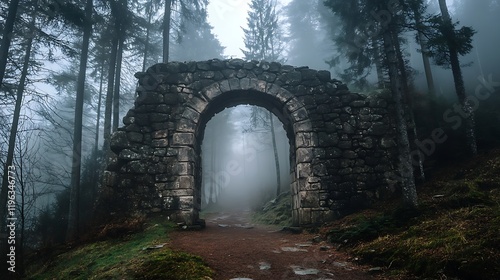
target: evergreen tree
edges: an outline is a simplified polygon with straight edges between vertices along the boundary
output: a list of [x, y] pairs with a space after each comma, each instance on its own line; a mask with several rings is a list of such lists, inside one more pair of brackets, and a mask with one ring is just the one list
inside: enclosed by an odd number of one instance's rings
[[[471, 27], [464, 26], [460, 29], [456, 29], [457, 24], [453, 23], [445, 0], [439, 0], [439, 4], [441, 12], [441, 16], [436, 16], [431, 19], [432, 27], [429, 41], [428, 42], [431, 56], [433, 56], [436, 64], [447, 68], [451, 67], [457, 96], [461, 106], [460, 116], [464, 118], [466, 139], [468, 150], [471, 155], [477, 155], [477, 147], [475, 129], [474, 112], [471, 104], [466, 95], [466, 93], [459, 56], [469, 53], [473, 48], [472, 43], [475, 32]], [[462, 121], [454, 126], [457, 128], [462, 124]]]
[[[169, 61], [170, 53], [170, 37], [172, 26], [172, 20], [173, 18], [172, 11], [177, 11], [179, 19], [181, 18], [193, 21], [200, 21], [200, 15], [205, 8], [208, 3], [208, 0], [165, 0], [164, 6], [163, 25], [162, 32], [163, 30], [163, 62], [166, 63]], [[182, 25], [177, 30], [178, 34], [184, 33], [184, 29]]]
[[275, 0], [252, 0], [250, 4], [250, 10], [247, 18], [248, 28], [243, 28], [244, 34], [244, 38], [245, 50], [241, 50], [244, 54], [245, 59], [258, 61], [262, 60], [284, 62], [283, 54], [284, 50], [283, 37], [283, 33], [279, 23], [279, 19], [276, 10], [276, 4]]
[[[179, 61], [194, 61], [205, 60], [215, 58], [222, 58], [224, 49], [217, 38], [212, 32], [213, 27], [208, 23], [206, 10], [201, 10], [198, 22], [184, 19], [180, 19], [186, 22], [182, 24], [184, 28], [184, 34], [178, 38], [177, 43], [172, 46], [172, 59]], [[203, 45], [203, 49], [199, 47]]]
[[322, 0], [307, 1], [299, 0], [293, 0], [285, 7], [287, 27], [287, 62], [293, 65], [305, 65], [317, 69], [323, 69], [329, 67], [325, 60], [332, 55], [331, 43], [329, 40], [329, 36], [333, 31], [330, 26], [332, 21], [335, 21], [333, 13], [324, 7]]

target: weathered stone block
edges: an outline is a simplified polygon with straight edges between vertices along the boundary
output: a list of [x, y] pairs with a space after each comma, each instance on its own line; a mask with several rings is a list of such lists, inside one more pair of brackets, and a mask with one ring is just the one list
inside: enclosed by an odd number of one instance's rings
[[188, 119], [192, 121], [193, 123], [197, 123], [199, 119], [200, 115], [200, 113], [189, 107], [186, 107], [184, 110], [183, 114], [182, 112], [182, 118]]
[[298, 148], [296, 152], [296, 161], [299, 162], [312, 162], [312, 161], [314, 157], [313, 148]]
[[205, 109], [208, 104], [208, 102], [200, 98], [196, 97], [192, 97], [187, 104], [187, 105], [199, 113], [202, 113]]
[[211, 69], [210, 65], [206, 62], [200, 62], [196, 63], [197, 70], [198, 69], [204, 71], [210, 70]]
[[179, 179], [179, 183], [181, 188], [184, 188], [194, 190], [195, 183], [194, 176], [180, 176]]
[[177, 160], [180, 162], [194, 161], [196, 156], [194, 148], [190, 147], [181, 147], [178, 149], [178, 153]]
[[168, 139], [164, 138], [160, 139], [153, 139], [151, 143], [151, 146], [155, 148], [165, 148], [169, 146], [169, 142]]
[[180, 162], [176, 164], [175, 165], [173, 169], [174, 171], [175, 169], [175, 174], [180, 175], [193, 175], [193, 167], [192, 163], [188, 162]]
[[212, 69], [217, 70], [221, 70], [225, 68], [225, 66], [224, 62], [218, 59], [213, 59], [212, 61], [211, 59], [210, 65]]
[[312, 174], [316, 176], [326, 176], [327, 174], [327, 169], [325, 164], [321, 163], [318, 163], [313, 165]]
[[279, 72], [280, 70], [281, 64], [277, 62], [272, 62], [268, 64], [270, 65], [269, 66], [268, 71], [271, 72]]
[[311, 174], [311, 164], [309, 163], [297, 163], [297, 168], [298, 178], [306, 178], [310, 176]]
[[173, 136], [173, 140], [172, 144], [175, 145], [185, 146], [188, 145], [192, 145], [194, 144], [195, 138], [193, 133], [175, 133]]
[[319, 191], [321, 188], [321, 184], [319, 183], [310, 183], [308, 182], [305, 187], [305, 190], [308, 191]]
[[339, 142], [339, 136], [335, 134], [329, 134], [321, 132], [321, 133], [318, 134], [319, 141], [319, 145], [323, 147], [333, 147], [338, 146]]
[[307, 121], [301, 121], [294, 123], [294, 131], [298, 133], [305, 133], [313, 131], [312, 125], [311, 122], [306, 120]]
[[139, 104], [155, 104], [162, 103], [163, 101], [163, 95], [159, 93], [151, 92], [144, 92], [137, 98], [136, 103]]
[[137, 174], [143, 174], [147, 172], [148, 163], [141, 161], [132, 161], [126, 164], [127, 172]]
[[169, 120], [169, 116], [168, 114], [158, 113], [151, 113], [150, 116], [150, 121], [153, 122], [165, 122]]
[[276, 95], [276, 96], [280, 102], [285, 103], [286, 103], [294, 97], [290, 92], [282, 88], [280, 88], [280, 89]]
[[110, 144], [111, 150], [117, 152], [118, 152], [123, 149], [130, 147], [130, 143], [128, 138], [127, 136], [127, 132], [123, 131], [118, 131], [114, 133], [113, 133], [111, 137]]
[[229, 83], [229, 81], [228, 80], [224, 80], [219, 82], [219, 88], [222, 93], [227, 92], [231, 90]]
[[294, 122], [299, 122], [305, 120], [309, 119], [308, 118], [307, 110], [304, 108], [300, 108], [291, 114], [292, 117]]
[[248, 72], [247, 71], [243, 69], [239, 69], [236, 73], [236, 78], [240, 79], [246, 77]]
[[240, 84], [240, 80], [238, 78], [234, 78], [229, 80], [228, 79], [230, 89], [233, 90], [240, 90], [241, 88]]
[[168, 130], [157, 130], [159, 131], [154, 131], [152, 134], [152, 138], [156, 139], [163, 138], [167, 138], [168, 136]]
[[262, 80], [257, 80], [256, 84], [254, 89], [261, 92], [266, 92], [267, 82], [266, 82]]
[[176, 189], [172, 190], [164, 190], [161, 192], [162, 196], [174, 197], [187, 196], [193, 196], [194, 194], [194, 193], [193, 189]]
[[210, 79], [214, 78], [215, 74], [215, 72], [213, 71], [202, 71], [200, 72], [196, 72], [194, 76], [194, 79], [197, 80], [206, 79]]
[[143, 141], [143, 134], [138, 132], [127, 132], [127, 139], [131, 142], [139, 142], [139, 143]]
[[164, 209], [169, 210], [180, 210], [180, 206], [179, 197], [175, 196], [172, 196], [168, 197], [164, 197], [163, 200], [163, 205]]
[[300, 203], [301, 207], [308, 208], [315, 208], [319, 207], [319, 195], [318, 191], [300, 191], [298, 195], [299, 195]]
[[185, 133], [194, 133], [196, 129], [196, 123], [195, 123], [190, 119], [181, 118], [177, 123], [177, 131]]
[[312, 213], [311, 209], [304, 208], [300, 208], [299, 210], [298, 208], [299, 219], [299, 223], [302, 225], [310, 225], [312, 222], [311, 217], [311, 213]]
[[245, 62], [244, 60], [240, 59], [230, 59], [226, 64], [228, 68], [235, 69], [241, 69], [243, 66]]
[[296, 134], [296, 138], [295, 140], [297, 148], [306, 147], [304, 148], [313, 147], [315, 142], [314, 137], [312, 133], [304, 132], [300, 132]]
[[128, 149], [125, 149], [121, 151], [118, 156], [118, 159], [131, 161], [132, 160], [138, 160], [142, 158], [143, 157], [139, 154]]
[[258, 79], [265, 81], [269, 83], [273, 83], [276, 79], [276, 74], [267, 72], [261, 73], [263, 74], [258, 75]]

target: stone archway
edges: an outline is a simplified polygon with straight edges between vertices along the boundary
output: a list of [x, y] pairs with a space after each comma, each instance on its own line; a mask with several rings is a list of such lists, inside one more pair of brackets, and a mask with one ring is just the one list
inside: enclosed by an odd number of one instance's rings
[[[298, 183], [313, 177], [311, 165], [314, 149], [319, 149], [316, 143], [303, 140], [307, 138], [317, 139], [305, 107], [296, 97], [285, 89], [275, 84], [252, 78], [234, 78], [214, 83], [204, 88], [200, 92], [204, 99], [198, 98], [193, 96], [188, 100], [178, 123], [173, 145], [182, 150], [194, 147], [194, 153], [189, 154], [187, 158], [178, 159], [183, 161], [193, 163], [194, 169], [190, 182], [195, 182], [192, 187], [195, 191], [193, 197], [194, 211], [193, 215], [196, 216], [200, 209], [201, 173], [200, 169], [201, 163], [200, 157], [201, 151], [200, 144], [205, 125], [212, 116], [226, 108], [243, 104], [256, 105], [268, 109], [278, 117], [283, 124], [291, 145], [290, 164], [292, 171], [291, 176], [292, 180], [290, 188], [292, 196], [292, 219], [295, 225], [301, 224], [302, 197], [319, 197], [319, 189], [300, 189], [299, 186], [306, 186], [306, 182]], [[307, 206], [319, 208], [319, 204]]]
[[291, 153], [293, 207], [292, 212], [294, 224], [303, 226], [316, 224], [339, 217], [357, 209], [362, 208], [391, 188], [387, 174], [395, 170], [396, 154], [391, 106], [383, 95], [365, 96], [350, 92], [339, 80], [331, 79], [329, 71], [318, 71], [303, 67], [294, 67], [273, 62], [244, 61], [239, 59], [223, 60], [214, 60], [198, 62], [158, 64], [143, 72], [135, 74], [139, 78], [138, 97], [134, 106], [123, 119], [124, 125], [112, 137], [110, 146], [113, 153], [104, 177], [101, 205], [109, 206], [109, 211], [114, 212], [151, 214], [162, 213], [174, 220], [192, 224], [197, 222], [200, 205], [201, 170], [200, 165], [200, 146], [205, 125], [213, 115], [227, 107], [242, 104], [256, 105], [269, 109], [282, 121], [292, 146]]

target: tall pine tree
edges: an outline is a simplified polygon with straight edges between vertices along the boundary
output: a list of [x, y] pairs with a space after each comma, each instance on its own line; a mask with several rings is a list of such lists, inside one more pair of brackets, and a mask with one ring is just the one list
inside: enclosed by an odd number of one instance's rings
[[284, 50], [283, 37], [283, 33], [279, 23], [279, 19], [276, 12], [276, 4], [275, 0], [252, 0], [250, 4], [250, 10], [247, 17], [248, 27], [243, 29], [244, 33], [244, 38], [245, 50], [242, 49], [245, 59], [258, 61], [262, 60], [284, 62], [283, 54]]

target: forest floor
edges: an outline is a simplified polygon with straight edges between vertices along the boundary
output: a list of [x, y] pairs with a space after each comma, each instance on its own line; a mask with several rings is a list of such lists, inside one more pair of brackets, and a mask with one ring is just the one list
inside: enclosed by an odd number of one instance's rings
[[362, 263], [380, 266], [384, 275], [406, 279], [500, 279], [500, 147], [482, 152], [472, 159], [442, 162], [434, 164], [433, 172], [427, 172], [428, 180], [416, 188], [419, 195], [419, 208], [412, 211], [405, 210], [399, 207], [400, 199], [396, 198], [392, 201], [381, 202], [369, 208], [323, 226], [320, 231], [336, 248], [357, 258]]
[[169, 280], [292, 279], [500, 279], [500, 148], [487, 151], [470, 160], [442, 163], [442, 167], [433, 169], [428, 181], [418, 187], [419, 207], [414, 211], [406, 211], [398, 207], [400, 200], [379, 202], [371, 207], [324, 225], [315, 232], [292, 233], [297, 229], [260, 224], [252, 222], [265, 220], [270, 223], [279, 224], [287, 221], [283, 216], [287, 199], [279, 200], [270, 211], [251, 216], [252, 212], [240, 211], [216, 212], [205, 214], [206, 228], [202, 230], [183, 230], [162, 216], [147, 220], [131, 220], [124, 224], [108, 224], [98, 236], [77, 244], [65, 244], [33, 252], [27, 261], [26, 279], [164, 279]]
[[238, 212], [212, 213], [205, 216], [206, 228], [200, 231], [177, 231], [172, 233], [169, 245], [173, 250], [178, 250], [200, 256], [215, 273], [213, 280], [245, 279], [263, 280], [270, 279], [374, 279], [371, 274], [377, 273], [378, 269], [356, 264], [347, 254], [338, 251], [324, 241], [319, 235], [310, 233], [293, 233], [285, 230], [281, 227], [251, 224], [251, 211], [239, 211]]

